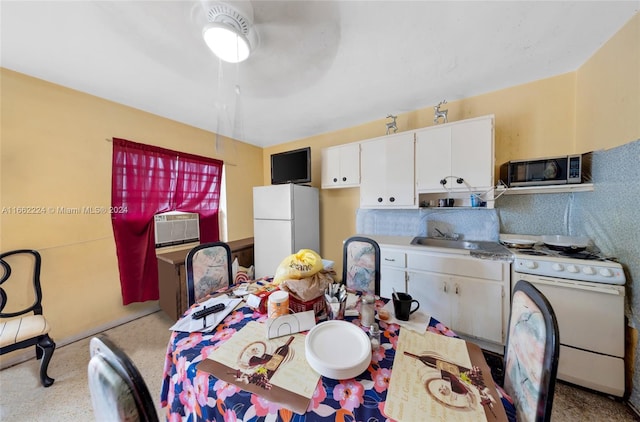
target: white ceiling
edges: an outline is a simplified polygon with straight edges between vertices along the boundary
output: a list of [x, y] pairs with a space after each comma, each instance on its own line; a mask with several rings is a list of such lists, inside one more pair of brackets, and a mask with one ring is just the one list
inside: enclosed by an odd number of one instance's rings
[[[269, 146], [335, 130], [434, 105], [444, 99], [452, 101], [576, 70], [625, 24], [640, 9], [639, 1], [251, 1], [259, 44], [248, 61], [235, 65], [221, 62], [207, 49], [201, 35], [207, 1], [0, 1], [1, 34], [0, 66], [259, 146]], [[240, 86], [240, 97], [235, 96], [235, 85]]]

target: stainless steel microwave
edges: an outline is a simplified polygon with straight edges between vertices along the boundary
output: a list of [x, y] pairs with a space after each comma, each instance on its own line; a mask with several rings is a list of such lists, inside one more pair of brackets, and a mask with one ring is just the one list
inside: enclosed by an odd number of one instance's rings
[[527, 160], [516, 160], [503, 163], [500, 169], [500, 178], [508, 187], [531, 186], [539, 186], [559, 184], [573, 184], [587, 182], [591, 181], [591, 161], [592, 153], [591, 153]]

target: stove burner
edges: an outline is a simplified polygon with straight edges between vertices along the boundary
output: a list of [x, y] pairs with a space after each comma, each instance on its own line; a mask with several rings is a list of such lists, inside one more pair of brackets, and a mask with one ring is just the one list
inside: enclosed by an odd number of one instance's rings
[[544, 251], [535, 249], [519, 249], [518, 252], [524, 254], [534, 256], [549, 256], [550, 254]]
[[574, 253], [566, 252], [559, 252], [559, 256], [560, 256], [577, 259], [585, 260], [606, 261], [606, 259], [594, 253], [587, 251], [583, 251]]

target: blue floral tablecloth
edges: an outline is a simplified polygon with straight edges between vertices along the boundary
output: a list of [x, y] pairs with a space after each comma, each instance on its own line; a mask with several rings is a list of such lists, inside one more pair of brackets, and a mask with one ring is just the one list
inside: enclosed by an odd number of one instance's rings
[[[371, 364], [365, 372], [355, 379], [337, 380], [321, 377], [305, 415], [300, 415], [229, 383], [220, 380], [209, 374], [196, 369], [197, 364], [204, 359], [250, 321], [264, 322], [268, 317], [244, 305], [231, 312], [211, 333], [195, 333], [173, 332], [167, 349], [161, 394], [161, 404], [166, 410], [166, 421], [292, 421], [384, 421], [391, 420], [384, 415], [384, 405], [391, 375], [400, 326], [380, 321], [381, 335], [381, 346], [373, 353]], [[455, 333], [432, 317], [427, 330], [447, 336], [456, 337]], [[509, 421], [515, 421], [514, 408], [509, 398], [498, 387]], [[346, 318], [355, 324], [360, 325], [358, 318]], [[381, 300], [377, 305], [382, 306], [385, 302]]]

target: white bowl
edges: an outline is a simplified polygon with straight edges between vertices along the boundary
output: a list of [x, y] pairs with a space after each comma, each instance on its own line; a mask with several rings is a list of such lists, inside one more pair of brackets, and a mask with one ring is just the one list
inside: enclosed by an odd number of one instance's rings
[[368, 336], [361, 328], [352, 323], [340, 320], [332, 320], [318, 324], [310, 330], [305, 339], [305, 355], [310, 366], [321, 375], [330, 378], [340, 380], [353, 378], [366, 370], [371, 362], [371, 344]]

